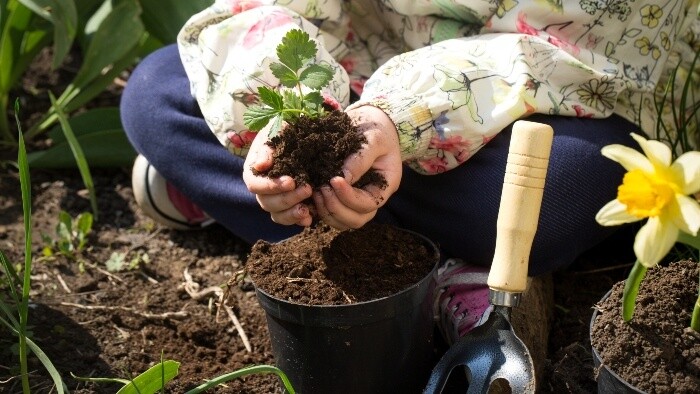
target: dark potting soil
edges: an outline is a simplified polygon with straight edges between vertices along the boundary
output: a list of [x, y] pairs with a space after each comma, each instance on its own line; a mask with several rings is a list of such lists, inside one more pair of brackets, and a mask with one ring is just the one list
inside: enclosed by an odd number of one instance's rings
[[416, 234], [387, 225], [370, 223], [357, 230], [338, 231], [321, 222], [280, 243], [259, 241], [254, 244], [246, 263], [246, 269], [253, 283], [265, 292], [278, 298], [311, 305], [342, 305], [372, 300], [394, 294], [418, 282], [432, 270], [437, 261], [437, 251], [425, 240]]
[[592, 345], [596, 348], [605, 365], [639, 390], [651, 393], [700, 393], [700, 334], [689, 328], [692, 310], [698, 295], [698, 281], [700, 266], [697, 262], [685, 260], [670, 264], [666, 267], [650, 269], [640, 287], [634, 315], [631, 321], [627, 323], [622, 320], [621, 303], [624, 281], [615, 283], [609, 296], [596, 305], [599, 314], [593, 325], [591, 336]]
[[[327, 115], [319, 118], [302, 117], [296, 122], [288, 124], [283, 131], [270, 139], [268, 145], [273, 148], [273, 166], [263, 174], [273, 179], [287, 174], [295, 179], [297, 185], [308, 184], [315, 189], [329, 182], [334, 176], [343, 176], [342, 167], [344, 162], [350, 155], [358, 152], [367, 141], [364, 135], [358, 131], [355, 125], [346, 113], [341, 111], [329, 111]], [[370, 170], [353, 185], [359, 189], [369, 184], [374, 184], [380, 187], [386, 187], [386, 181], [380, 173]]]

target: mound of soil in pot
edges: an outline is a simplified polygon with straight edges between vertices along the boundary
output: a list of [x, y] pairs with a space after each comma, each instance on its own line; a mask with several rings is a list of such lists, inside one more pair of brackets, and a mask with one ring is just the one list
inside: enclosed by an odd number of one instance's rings
[[320, 222], [315, 226], [305, 228], [301, 233], [279, 243], [270, 243], [262, 240], [254, 243], [246, 263], [246, 268], [254, 284], [259, 288], [274, 297], [308, 305], [340, 305], [368, 301], [394, 294], [418, 282], [432, 270], [437, 261], [436, 252], [425, 239], [416, 234], [388, 225], [369, 223], [357, 230], [338, 231]]
[[666, 266], [648, 270], [647, 274], [640, 287], [634, 315], [630, 322], [622, 321], [621, 300], [625, 281], [618, 282], [614, 285], [609, 296], [596, 305], [599, 313], [592, 326], [591, 341], [606, 366], [639, 390], [651, 393], [700, 393], [700, 334], [689, 328], [693, 306], [698, 295], [698, 280], [700, 265], [696, 262], [684, 260]]

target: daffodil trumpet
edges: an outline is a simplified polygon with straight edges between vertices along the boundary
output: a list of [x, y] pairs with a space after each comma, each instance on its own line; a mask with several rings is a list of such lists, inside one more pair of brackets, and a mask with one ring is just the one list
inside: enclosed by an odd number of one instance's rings
[[[617, 197], [601, 208], [596, 217], [598, 223], [605, 226], [610, 226], [647, 220], [636, 235], [633, 247], [637, 260], [626, 281], [623, 297], [623, 319], [628, 322], [632, 317], [639, 287], [648, 269], [656, 266], [671, 250], [676, 243], [680, 242], [700, 250], [700, 240], [697, 233], [700, 228], [700, 202], [693, 196], [700, 191], [700, 152], [696, 151], [685, 152], [673, 162], [671, 148], [659, 141], [646, 139], [638, 134], [630, 134], [639, 144], [643, 153], [628, 147], [616, 144], [606, 146], [600, 151], [604, 156], [621, 164], [627, 171], [618, 190]], [[700, 332], [700, 288], [698, 299], [695, 305], [691, 321], [691, 328]]]

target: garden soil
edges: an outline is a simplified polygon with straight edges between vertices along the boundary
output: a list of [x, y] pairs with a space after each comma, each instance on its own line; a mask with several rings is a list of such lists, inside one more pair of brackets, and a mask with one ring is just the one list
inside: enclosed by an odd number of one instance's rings
[[[609, 296], [595, 306], [599, 312], [592, 327], [592, 343], [606, 366], [639, 390], [651, 393], [700, 393], [700, 334], [688, 328], [691, 318], [692, 309], [698, 296], [698, 282], [700, 267], [696, 261], [685, 260], [676, 262], [667, 267], [650, 269], [640, 287], [633, 318], [628, 324], [622, 320], [621, 302], [624, 286], [623, 282], [616, 283]], [[637, 356], [630, 362], [630, 355]]]
[[[182, 393], [216, 376], [255, 364], [273, 364], [264, 313], [257, 302], [251, 281], [244, 273], [245, 263], [252, 247], [215, 224], [203, 230], [184, 232], [161, 227], [143, 215], [135, 204], [130, 183], [130, 169], [92, 169], [98, 202], [99, 215], [87, 240], [85, 249], [71, 256], [43, 256], [43, 249], [51, 243], [42, 236], [57, 239], [55, 231], [60, 210], [73, 217], [90, 210], [90, 203], [79, 173], [75, 170], [31, 170], [33, 255], [31, 301], [29, 323], [32, 337], [53, 362], [73, 393], [115, 393], [120, 385], [86, 382], [75, 377], [106, 377], [131, 378], [163, 359], [180, 361], [179, 375], [167, 387], [169, 392]], [[625, 278], [634, 259], [630, 247], [633, 234], [621, 233], [585, 254], [566, 270], [555, 273], [552, 281], [555, 303], [540, 388], [541, 393], [596, 393], [588, 330], [593, 307], [615, 282]], [[25, 242], [19, 177], [13, 165], [5, 164], [0, 172], [0, 248], [15, 266], [22, 266]], [[22, 97], [22, 122], [29, 122], [47, 108], [46, 89], [60, 93], [76, 64], [69, 64], [57, 72], [50, 72], [45, 62], [39, 62], [23, 82], [23, 88], [16, 93]], [[0, 392], [21, 393], [15, 337], [0, 325]], [[232, 381], [208, 392], [217, 393], [278, 393], [281, 387], [275, 375], [254, 375]], [[30, 367], [33, 392], [48, 393], [52, 391], [49, 376], [33, 356]], [[129, 76], [125, 75], [92, 105], [114, 105]], [[16, 152], [2, 151], [0, 159], [16, 160]], [[121, 270], [106, 264], [123, 260]], [[29, 150], [41, 148], [44, 141], [29, 145]]]

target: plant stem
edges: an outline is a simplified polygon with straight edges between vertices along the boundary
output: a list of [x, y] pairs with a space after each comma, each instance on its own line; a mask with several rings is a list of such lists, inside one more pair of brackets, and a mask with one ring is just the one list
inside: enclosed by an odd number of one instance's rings
[[700, 251], [700, 233], [699, 231], [697, 236], [693, 236], [680, 230], [678, 238], [678, 242], [680, 242], [692, 247]]
[[[8, 143], [10, 145], [14, 145], [15, 141], [9, 129], [9, 124], [6, 116], [0, 116], [0, 141]], [[3, 114], [7, 113], [8, 103], [9, 105], [8, 97], [5, 95], [0, 95], [0, 108]]]
[[624, 322], [629, 322], [632, 318], [634, 313], [635, 305], [640, 285], [647, 272], [647, 268], [637, 259], [632, 269], [625, 282], [622, 299], [622, 313]]

